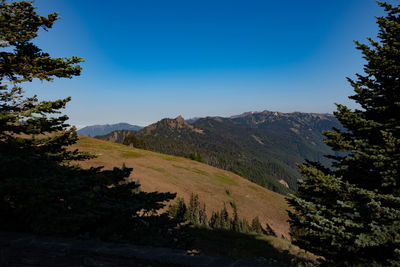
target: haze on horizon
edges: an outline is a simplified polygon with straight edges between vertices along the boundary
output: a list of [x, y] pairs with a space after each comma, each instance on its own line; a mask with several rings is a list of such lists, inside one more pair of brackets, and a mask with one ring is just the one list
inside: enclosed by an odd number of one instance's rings
[[334, 102], [345, 104], [352, 108], [357, 107], [347, 97], [353, 93], [346, 79], [361, 71], [364, 63], [352, 40], [358, 40], [365, 43], [367, 37], [375, 38], [377, 29], [374, 17], [384, 13], [373, 0], [303, 1], [208, 1], [161, 1], [121, 1], [35, 0], [39, 15], [44, 15], [57, 11], [61, 18], [48, 33], [42, 31], [36, 42], [52, 56], [66, 57], [79, 56], [85, 60], [81, 76], [70, 80], [65, 79], [47, 83], [35, 82], [24, 85], [29, 94], [37, 93], [43, 101], [73, 96], [65, 112], [70, 118], [70, 123], [79, 127], [88, 125], [124, 122], [144, 126], [166, 117], [174, 118], [181, 114], [184, 118], [212, 116], [229, 116], [251, 111], [307, 112], [330, 113], [335, 109]]

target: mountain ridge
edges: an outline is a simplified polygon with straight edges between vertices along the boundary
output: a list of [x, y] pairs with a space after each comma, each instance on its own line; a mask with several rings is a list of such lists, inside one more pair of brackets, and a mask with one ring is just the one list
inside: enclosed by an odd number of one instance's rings
[[180, 131], [183, 129], [190, 130], [201, 134], [204, 132], [200, 129], [195, 128], [192, 124], [191, 124], [184, 120], [184, 118], [180, 115], [174, 119], [169, 118], [165, 118], [157, 122], [145, 127], [141, 130], [145, 132], [145, 134], [152, 134], [155, 129], [162, 127], [168, 128], [172, 131]]
[[112, 132], [112, 131], [119, 130], [132, 130], [137, 131], [143, 128], [143, 127], [126, 123], [121, 122], [121, 123], [112, 124], [96, 125], [86, 126], [76, 131], [79, 135], [80, 134], [93, 137], [101, 135], [105, 135]]
[[[268, 188], [280, 193], [294, 192], [297, 188], [297, 180], [301, 178], [295, 163], [302, 163], [307, 159], [314, 161], [321, 161], [325, 164], [329, 164], [329, 160], [325, 159], [324, 155], [332, 153], [323, 142], [322, 131], [342, 127], [332, 114], [306, 113], [297, 112], [289, 113], [265, 111], [260, 112], [248, 112], [237, 116], [225, 117], [211, 117], [199, 118], [190, 124], [180, 116], [174, 119], [163, 119], [144, 128], [134, 134], [144, 140], [148, 149], [157, 152], [179, 156], [198, 155], [209, 165], [231, 171], [259, 184], [265, 184]], [[113, 136], [118, 136], [119, 143], [123, 142], [124, 137], [135, 132], [113, 132]], [[112, 140], [109, 135], [98, 138], [105, 140]]]

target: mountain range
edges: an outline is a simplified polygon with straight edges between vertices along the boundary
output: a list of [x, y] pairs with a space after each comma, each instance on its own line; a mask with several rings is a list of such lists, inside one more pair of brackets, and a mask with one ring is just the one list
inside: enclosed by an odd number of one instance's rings
[[80, 134], [93, 137], [101, 135], [105, 135], [112, 132], [116, 130], [130, 130], [137, 131], [143, 128], [143, 127], [126, 123], [119, 123], [115, 124], [97, 125], [87, 126], [81, 129], [77, 130], [77, 133]]
[[134, 134], [145, 141], [147, 149], [158, 152], [173, 155], [190, 157], [192, 155], [210, 165], [223, 169], [228, 170], [279, 193], [286, 194], [297, 190], [297, 182], [301, 177], [296, 166], [297, 163], [302, 163], [307, 159], [313, 161], [319, 161], [326, 165], [331, 162], [323, 156], [332, 153], [328, 147], [323, 143], [322, 131], [342, 127], [334, 116], [330, 114], [302, 113], [298, 112], [292, 113], [285, 113], [265, 111], [262, 112], [249, 112], [228, 118], [218, 117], [195, 118], [190, 124], [180, 116], [174, 119], [163, 119], [136, 132], [127, 130], [118, 130], [103, 136], [96, 137], [100, 139], [122, 143], [127, 135]]

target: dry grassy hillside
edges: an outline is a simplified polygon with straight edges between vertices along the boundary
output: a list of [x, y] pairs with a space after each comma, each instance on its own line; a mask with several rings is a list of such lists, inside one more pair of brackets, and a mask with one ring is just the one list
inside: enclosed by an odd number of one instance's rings
[[196, 193], [200, 196], [200, 201], [205, 203], [209, 214], [214, 210], [222, 209], [224, 201], [227, 205], [231, 201], [235, 201], [238, 207], [239, 215], [246, 218], [251, 222], [252, 217], [258, 216], [263, 225], [267, 222], [279, 236], [289, 237], [288, 233], [289, 227], [287, 221], [288, 217], [286, 211], [288, 207], [283, 196], [261, 187], [235, 174], [184, 158], [166, 155], [138, 149], [110, 142], [99, 140], [84, 136], [80, 136], [79, 142], [73, 146], [82, 151], [87, 151], [97, 155], [97, 158], [81, 163], [82, 167], [97, 166], [104, 166], [107, 170], [115, 166], [120, 167], [124, 163], [133, 169], [130, 179], [139, 180], [143, 191], [176, 192], [181, 197], [188, 201], [192, 192]]

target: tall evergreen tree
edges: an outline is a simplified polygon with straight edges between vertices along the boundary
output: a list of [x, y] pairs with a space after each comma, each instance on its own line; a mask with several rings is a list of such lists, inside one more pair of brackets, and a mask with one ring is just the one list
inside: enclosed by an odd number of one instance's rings
[[123, 143], [124, 145], [128, 145], [132, 146], [136, 148], [143, 149], [147, 149], [145, 142], [141, 139], [140, 139], [133, 133], [128, 135], [124, 138]]
[[67, 129], [67, 116], [58, 115], [71, 98], [53, 101], [38, 101], [37, 96], [25, 97], [21, 84], [36, 79], [50, 81], [56, 78], [71, 78], [80, 74], [81, 68], [78, 64], [83, 60], [77, 57], [65, 58], [53, 58], [35, 45], [33, 40], [41, 29], [46, 31], [51, 28], [58, 17], [57, 13], [50, 14], [46, 17], [38, 15], [31, 1], [9, 2], [0, 0], [0, 177], [0, 229], [7, 230], [66, 235], [88, 235], [96, 238], [133, 240], [137, 238], [138, 229], [149, 226], [142, 223], [146, 218], [136, 219], [142, 215], [150, 213], [164, 206], [163, 202], [174, 198], [174, 194], [147, 193], [137, 192], [138, 184], [125, 180], [133, 170], [124, 166], [110, 171], [103, 171], [99, 168], [84, 169], [67, 163], [90, 158], [93, 156], [68, 148], [79, 139], [73, 127]]
[[339, 156], [330, 156], [333, 160], [332, 168], [325, 168], [320, 163], [310, 162], [300, 167], [304, 178], [296, 195], [288, 200], [293, 209], [290, 213], [291, 233], [295, 244], [301, 247], [324, 257], [324, 262], [329, 265], [376, 265], [383, 266], [400, 265], [400, 5], [395, 6], [385, 3], [378, 4], [386, 10], [386, 16], [376, 18], [379, 26], [378, 41], [369, 38], [369, 45], [356, 42], [357, 49], [361, 51], [366, 61], [363, 74], [357, 74], [356, 80], [348, 79], [355, 92], [350, 98], [354, 100], [360, 105], [361, 109], [352, 110], [343, 105], [338, 105], [335, 115], [347, 130], [343, 131], [336, 129], [324, 133], [327, 143], [334, 151], [341, 152]]

